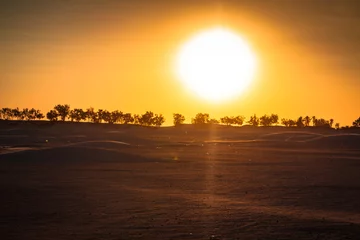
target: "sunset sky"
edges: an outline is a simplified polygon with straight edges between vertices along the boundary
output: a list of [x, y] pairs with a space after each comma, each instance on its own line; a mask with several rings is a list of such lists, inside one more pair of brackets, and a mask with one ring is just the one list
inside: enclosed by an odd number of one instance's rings
[[[167, 125], [171, 123], [172, 113], [178, 112], [184, 114], [188, 120], [199, 112], [208, 112], [212, 117], [219, 118], [226, 115], [244, 115], [277, 113], [281, 117], [294, 118], [307, 115], [334, 119], [342, 125], [350, 125], [360, 114], [360, 1], [342, 0], [249, 0], [163, 1], [135, 0], [131, 1], [99, 0], [9, 0], [0, 2], [0, 107], [36, 107], [46, 112], [56, 104], [70, 104], [72, 108], [86, 108], [91, 107], [135, 113], [142, 113], [148, 110], [164, 114], [167, 119]], [[230, 28], [244, 39], [255, 53], [258, 63], [255, 77], [248, 88], [238, 97], [230, 101], [216, 103], [207, 101], [194, 94], [179, 80], [174, 71], [174, 62], [181, 45], [197, 33], [218, 26]]]

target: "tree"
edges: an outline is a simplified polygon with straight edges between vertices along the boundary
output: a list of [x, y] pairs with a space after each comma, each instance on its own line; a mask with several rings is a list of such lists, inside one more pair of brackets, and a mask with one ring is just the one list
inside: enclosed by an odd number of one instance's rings
[[309, 116], [305, 116], [307, 117], [304, 117], [304, 123], [307, 128], [310, 124], [311, 120], [311, 118]]
[[220, 119], [220, 122], [223, 124], [225, 124], [229, 126], [230, 125], [239, 125], [239, 126], [243, 125], [245, 118], [244, 116], [239, 115], [235, 117], [233, 116], [230, 117], [226, 116]]
[[318, 127], [331, 127], [330, 122], [331, 121], [328, 121], [322, 118], [316, 119], [317, 118], [313, 118], [313, 126]]
[[209, 119], [208, 123], [211, 124], [219, 124], [219, 121], [217, 119], [211, 118], [213, 119]]
[[24, 119], [29, 120], [29, 114], [30, 116], [29, 109], [28, 108], [24, 108], [21, 112], [21, 119], [24, 120]]
[[94, 123], [98, 122], [97, 114], [94, 109], [95, 108], [91, 107], [87, 109], [86, 112], [86, 117], [88, 120], [89, 121]]
[[139, 121], [140, 125], [146, 126], [150, 126], [153, 125], [153, 121], [154, 113], [150, 111], [146, 111], [146, 113], [142, 114], [140, 118], [139, 117]]
[[86, 120], [87, 116], [86, 117], [86, 112], [82, 109], [74, 108], [76, 109], [71, 110], [69, 114], [69, 117], [71, 120], [72, 121], [80, 122], [82, 120]]
[[[127, 113], [122, 115], [122, 120], [124, 124], [134, 123], [135, 119], [135, 117], [132, 117], [131, 113]], [[136, 124], [140, 124], [138, 122], [138, 120]], [[137, 114], [136, 116], [138, 116]]]
[[123, 121], [123, 113], [120, 111], [116, 110], [112, 112], [111, 113], [111, 119], [113, 123], [122, 123]]
[[61, 121], [65, 121], [66, 117], [69, 115], [70, 111], [70, 105], [66, 104], [62, 105], [59, 104], [55, 106], [54, 109], [57, 113], [58, 115], [61, 119]]
[[335, 127], [337, 130], [340, 129], [340, 123], [337, 123], [336, 122]]
[[353, 122], [353, 127], [360, 127], [360, 117], [357, 119]]
[[234, 121], [233, 117], [230, 117], [226, 116], [222, 118], [220, 118], [220, 121], [221, 123], [229, 126], [233, 124], [234, 123], [233, 119]]
[[103, 110], [102, 115], [102, 119], [106, 122], [110, 124], [111, 124], [115, 123], [113, 121], [113, 119], [111, 114], [112, 113], [106, 110]]
[[39, 111], [34, 108], [31, 108], [28, 112], [28, 120], [35, 120], [37, 116]]
[[20, 108], [15, 108], [11, 110], [11, 113], [12, 117], [16, 118], [18, 120], [22, 120], [22, 112], [18, 109]]
[[55, 110], [50, 110], [46, 115], [47, 119], [51, 121], [56, 121], [58, 120], [58, 116], [59, 116], [57, 111]]
[[173, 116], [173, 120], [174, 126], [179, 126], [184, 123], [185, 119], [185, 118], [182, 114], [176, 113], [174, 113]]
[[300, 116], [296, 122], [296, 126], [300, 128], [301, 128], [305, 126], [304, 121], [304, 119]]
[[296, 125], [297, 121], [291, 119], [287, 119], [283, 118], [281, 119], [281, 123], [287, 127], [293, 127], [297, 125], [297, 123]]
[[289, 119], [282, 118], [281, 120], [281, 124], [282, 124], [286, 127], [290, 127], [289, 120]]
[[4, 119], [7, 120], [11, 120], [13, 117], [13, 113], [11, 108], [2, 108], [2, 114]]
[[[277, 124], [278, 122], [278, 115], [274, 114], [269, 115], [271, 116], [265, 115], [261, 117], [260, 118], [260, 124], [263, 126], [270, 126], [274, 124]], [[256, 117], [255, 114], [254, 116]]]
[[96, 117], [97, 115], [96, 120], [95, 122], [97, 123], [101, 123], [104, 119], [104, 110], [102, 109], [98, 109], [97, 113], [96, 111]]
[[133, 119], [134, 117], [134, 122], [133, 120], [134, 124], [140, 125], [141, 123], [140, 122], [141, 116], [138, 114], [134, 114]]
[[330, 119], [329, 122], [330, 127], [332, 128], [334, 121], [334, 119]]
[[208, 113], [200, 113], [196, 114], [195, 118], [192, 119], [192, 124], [201, 125], [209, 123], [209, 120], [210, 118]]
[[152, 121], [155, 126], [160, 127], [165, 121], [165, 119], [163, 115], [161, 114], [155, 114], [154, 119], [153, 117], [153, 121]]
[[44, 118], [44, 114], [43, 113], [42, 114], [40, 110], [36, 110], [36, 114], [35, 115], [36, 119], [40, 120]]
[[260, 120], [256, 115], [255, 113], [253, 116], [251, 116], [249, 121], [248, 122], [250, 125], [255, 126], [259, 126], [260, 122]]
[[314, 116], [312, 116], [311, 120], [312, 118], [312, 122], [313, 126], [316, 126], [317, 120], [318, 119]]
[[241, 126], [241, 124], [242, 126], [245, 120], [245, 117], [240, 115], [239, 115], [233, 118], [233, 124]]

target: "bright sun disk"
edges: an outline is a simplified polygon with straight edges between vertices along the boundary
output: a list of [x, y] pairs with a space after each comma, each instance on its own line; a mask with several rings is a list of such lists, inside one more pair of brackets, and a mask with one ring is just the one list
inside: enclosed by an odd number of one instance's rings
[[181, 81], [194, 92], [203, 98], [216, 102], [229, 99], [242, 93], [250, 83], [254, 76], [256, 65], [256, 59], [254, 54], [246, 42], [238, 35], [224, 28], [214, 28], [198, 34], [183, 45], [178, 54], [176, 62], [176, 72]]

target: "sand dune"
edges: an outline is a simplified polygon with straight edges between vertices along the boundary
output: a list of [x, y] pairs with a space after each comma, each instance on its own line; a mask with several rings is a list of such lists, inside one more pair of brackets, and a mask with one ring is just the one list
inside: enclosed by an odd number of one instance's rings
[[[115, 126], [85, 126], [72, 129], [71, 125], [54, 126], [50, 128], [30, 129], [25, 130], [29, 137], [6, 137], [9, 132], [1, 131], [0, 152], [8, 154], [0, 154], [0, 233], [3, 239], [330, 239], [357, 239], [360, 234], [360, 154], [358, 133], [291, 131], [283, 131], [279, 128], [259, 130], [235, 128], [199, 129], [188, 126], [181, 129], [169, 128], [155, 129]], [[20, 127], [15, 134], [23, 134]]]

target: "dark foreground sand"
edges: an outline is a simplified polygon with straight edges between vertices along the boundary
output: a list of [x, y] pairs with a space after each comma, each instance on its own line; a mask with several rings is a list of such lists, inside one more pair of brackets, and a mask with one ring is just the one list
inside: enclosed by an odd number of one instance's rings
[[0, 123], [0, 239], [182, 239], [360, 239], [360, 132], [311, 129], [302, 130], [279, 128], [239, 128], [217, 127], [199, 129], [189, 126], [155, 129], [135, 127], [82, 124], [63, 124], [39, 126], [28, 124], [10, 124]]

